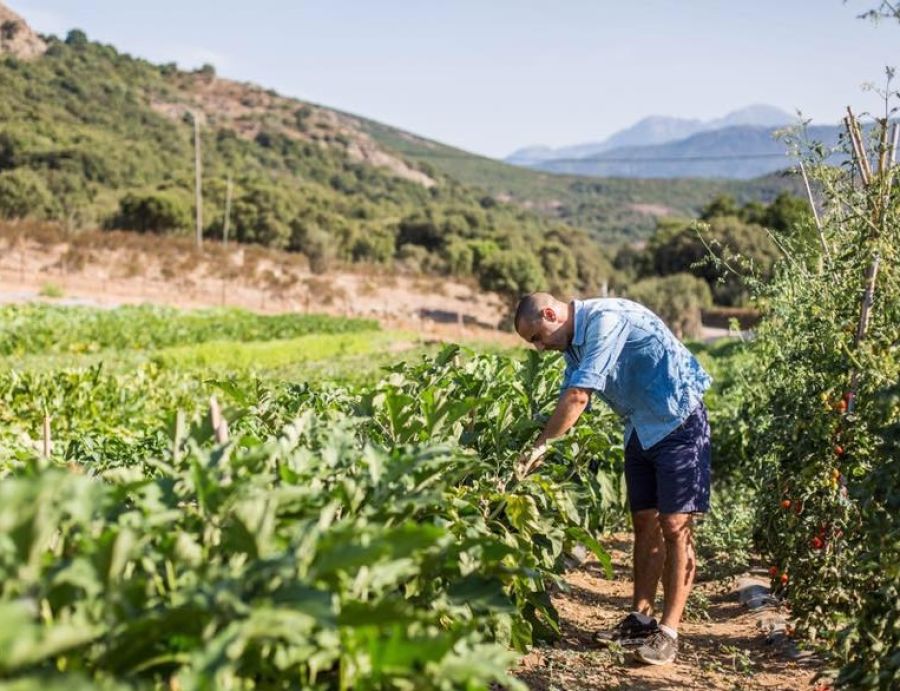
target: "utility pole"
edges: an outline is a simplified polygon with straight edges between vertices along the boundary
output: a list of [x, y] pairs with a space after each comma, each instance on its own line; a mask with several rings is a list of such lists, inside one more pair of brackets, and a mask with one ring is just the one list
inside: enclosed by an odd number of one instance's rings
[[202, 181], [201, 160], [200, 137], [199, 123], [198, 116], [196, 111], [191, 111], [194, 130], [195, 170], [195, 196], [196, 218], [196, 241], [198, 250], [202, 249], [203, 240], [202, 235], [203, 218], [202, 217]]
[[232, 197], [232, 177], [231, 172], [229, 172], [227, 182], [226, 195], [225, 216], [223, 230], [223, 246], [227, 247], [229, 226], [230, 222], [230, 216]]

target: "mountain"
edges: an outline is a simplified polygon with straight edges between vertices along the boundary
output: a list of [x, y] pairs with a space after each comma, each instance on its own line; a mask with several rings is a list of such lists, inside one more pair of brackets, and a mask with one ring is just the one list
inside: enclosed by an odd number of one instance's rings
[[551, 160], [564, 160], [591, 157], [603, 152], [624, 147], [657, 145], [679, 140], [699, 133], [737, 126], [766, 127], [782, 127], [794, 121], [790, 115], [776, 107], [765, 105], [752, 105], [732, 112], [720, 118], [708, 121], [660, 116], [650, 116], [629, 127], [614, 134], [601, 142], [570, 146], [557, 149], [541, 146], [530, 147], [518, 150], [505, 159], [508, 163], [534, 167]]
[[[578, 159], [553, 159], [540, 162], [535, 167], [551, 172], [593, 176], [616, 176], [636, 178], [682, 178], [687, 177], [740, 179], [745, 180], [769, 174], [793, 166], [787, 144], [776, 136], [776, 130], [769, 127], [749, 126], [731, 126], [699, 133], [677, 141], [657, 145], [621, 147]], [[840, 130], [838, 126], [812, 126], [807, 131], [809, 138], [830, 147], [837, 146]]]

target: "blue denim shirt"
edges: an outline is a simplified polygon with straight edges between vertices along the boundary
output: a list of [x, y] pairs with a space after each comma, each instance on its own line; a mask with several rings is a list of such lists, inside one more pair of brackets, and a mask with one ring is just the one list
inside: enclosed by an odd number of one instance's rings
[[564, 353], [566, 367], [562, 390], [577, 387], [593, 391], [625, 420], [625, 444], [634, 429], [642, 448], [648, 449], [678, 427], [699, 404], [712, 379], [690, 352], [652, 311], [632, 301], [616, 298], [574, 300], [574, 335], [571, 343]]

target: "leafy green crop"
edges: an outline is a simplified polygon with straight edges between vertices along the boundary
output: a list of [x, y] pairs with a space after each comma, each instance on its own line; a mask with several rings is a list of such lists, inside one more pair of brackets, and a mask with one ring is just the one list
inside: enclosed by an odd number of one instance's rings
[[150, 349], [201, 343], [217, 340], [259, 341], [294, 338], [305, 335], [347, 333], [377, 330], [380, 326], [373, 320], [300, 314], [261, 315], [234, 308], [187, 311], [150, 305], [121, 307], [110, 310], [27, 304], [0, 307], [0, 355], [18, 355], [51, 352], [92, 352], [103, 349]]
[[[7, 475], [0, 487], [0, 678], [20, 683], [176, 685], [180, 688], [483, 688], [493, 681], [520, 688], [506, 673], [519, 650], [558, 633], [558, 618], [547, 591], [562, 571], [563, 555], [576, 541], [586, 544], [607, 565], [608, 557], [593, 536], [623, 516], [622, 449], [611, 413], [593, 413], [555, 448], [541, 472], [517, 483], [512, 462], [555, 402], [559, 362], [553, 358], [466, 355], [453, 347], [418, 363], [394, 366], [378, 384], [360, 391], [325, 385], [267, 384], [243, 377], [209, 383], [150, 364], [130, 374], [110, 375], [98, 368], [33, 375], [7, 374], [0, 378], [0, 412], [35, 438], [43, 411], [54, 415], [57, 442], [51, 460], [36, 459], [34, 444], [9, 428], [0, 439], [0, 463]], [[227, 444], [216, 443], [203, 406], [211, 390], [222, 399], [233, 436]]]

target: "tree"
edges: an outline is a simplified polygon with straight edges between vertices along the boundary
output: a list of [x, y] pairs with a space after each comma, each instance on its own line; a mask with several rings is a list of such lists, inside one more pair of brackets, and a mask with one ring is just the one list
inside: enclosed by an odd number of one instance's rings
[[628, 297], [644, 305], [661, 317], [678, 338], [697, 338], [701, 336], [702, 330], [701, 310], [712, 306], [712, 294], [707, 283], [701, 279], [686, 273], [679, 273], [668, 276], [648, 278], [629, 287], [626, 293]]
[[129, 193], [120, 199], [118, 214], [107, 224], [111, 228], [133, 230], [140, 232], [161, 233], [186, 230], [192, 226], [192, 219], [190, 201], [186, 196], [170, 191], [160, 191], [145, 194]]
[[65, 41], [66, 44], [73, 47], [83, 47], [88, 45], [89, 41], [85, 31], [78, 29], [73, 29], [68, 32]]
[[524, 251], [500, 250], [490, 255], [482, 264], [480, 268], [479, 283], [483, 289], [495, 291], [513, 299], [527, 293], [545, 288], [546, 281], [543, 272], [539, 263], [532, 253]]
[[22, 218], [26, 217], [43, 218], [49, 218], [55, 216], [58, 211], [58, 207], [43, 178], [33, 171], [21, 168], [0, 172], [0, 218]]

